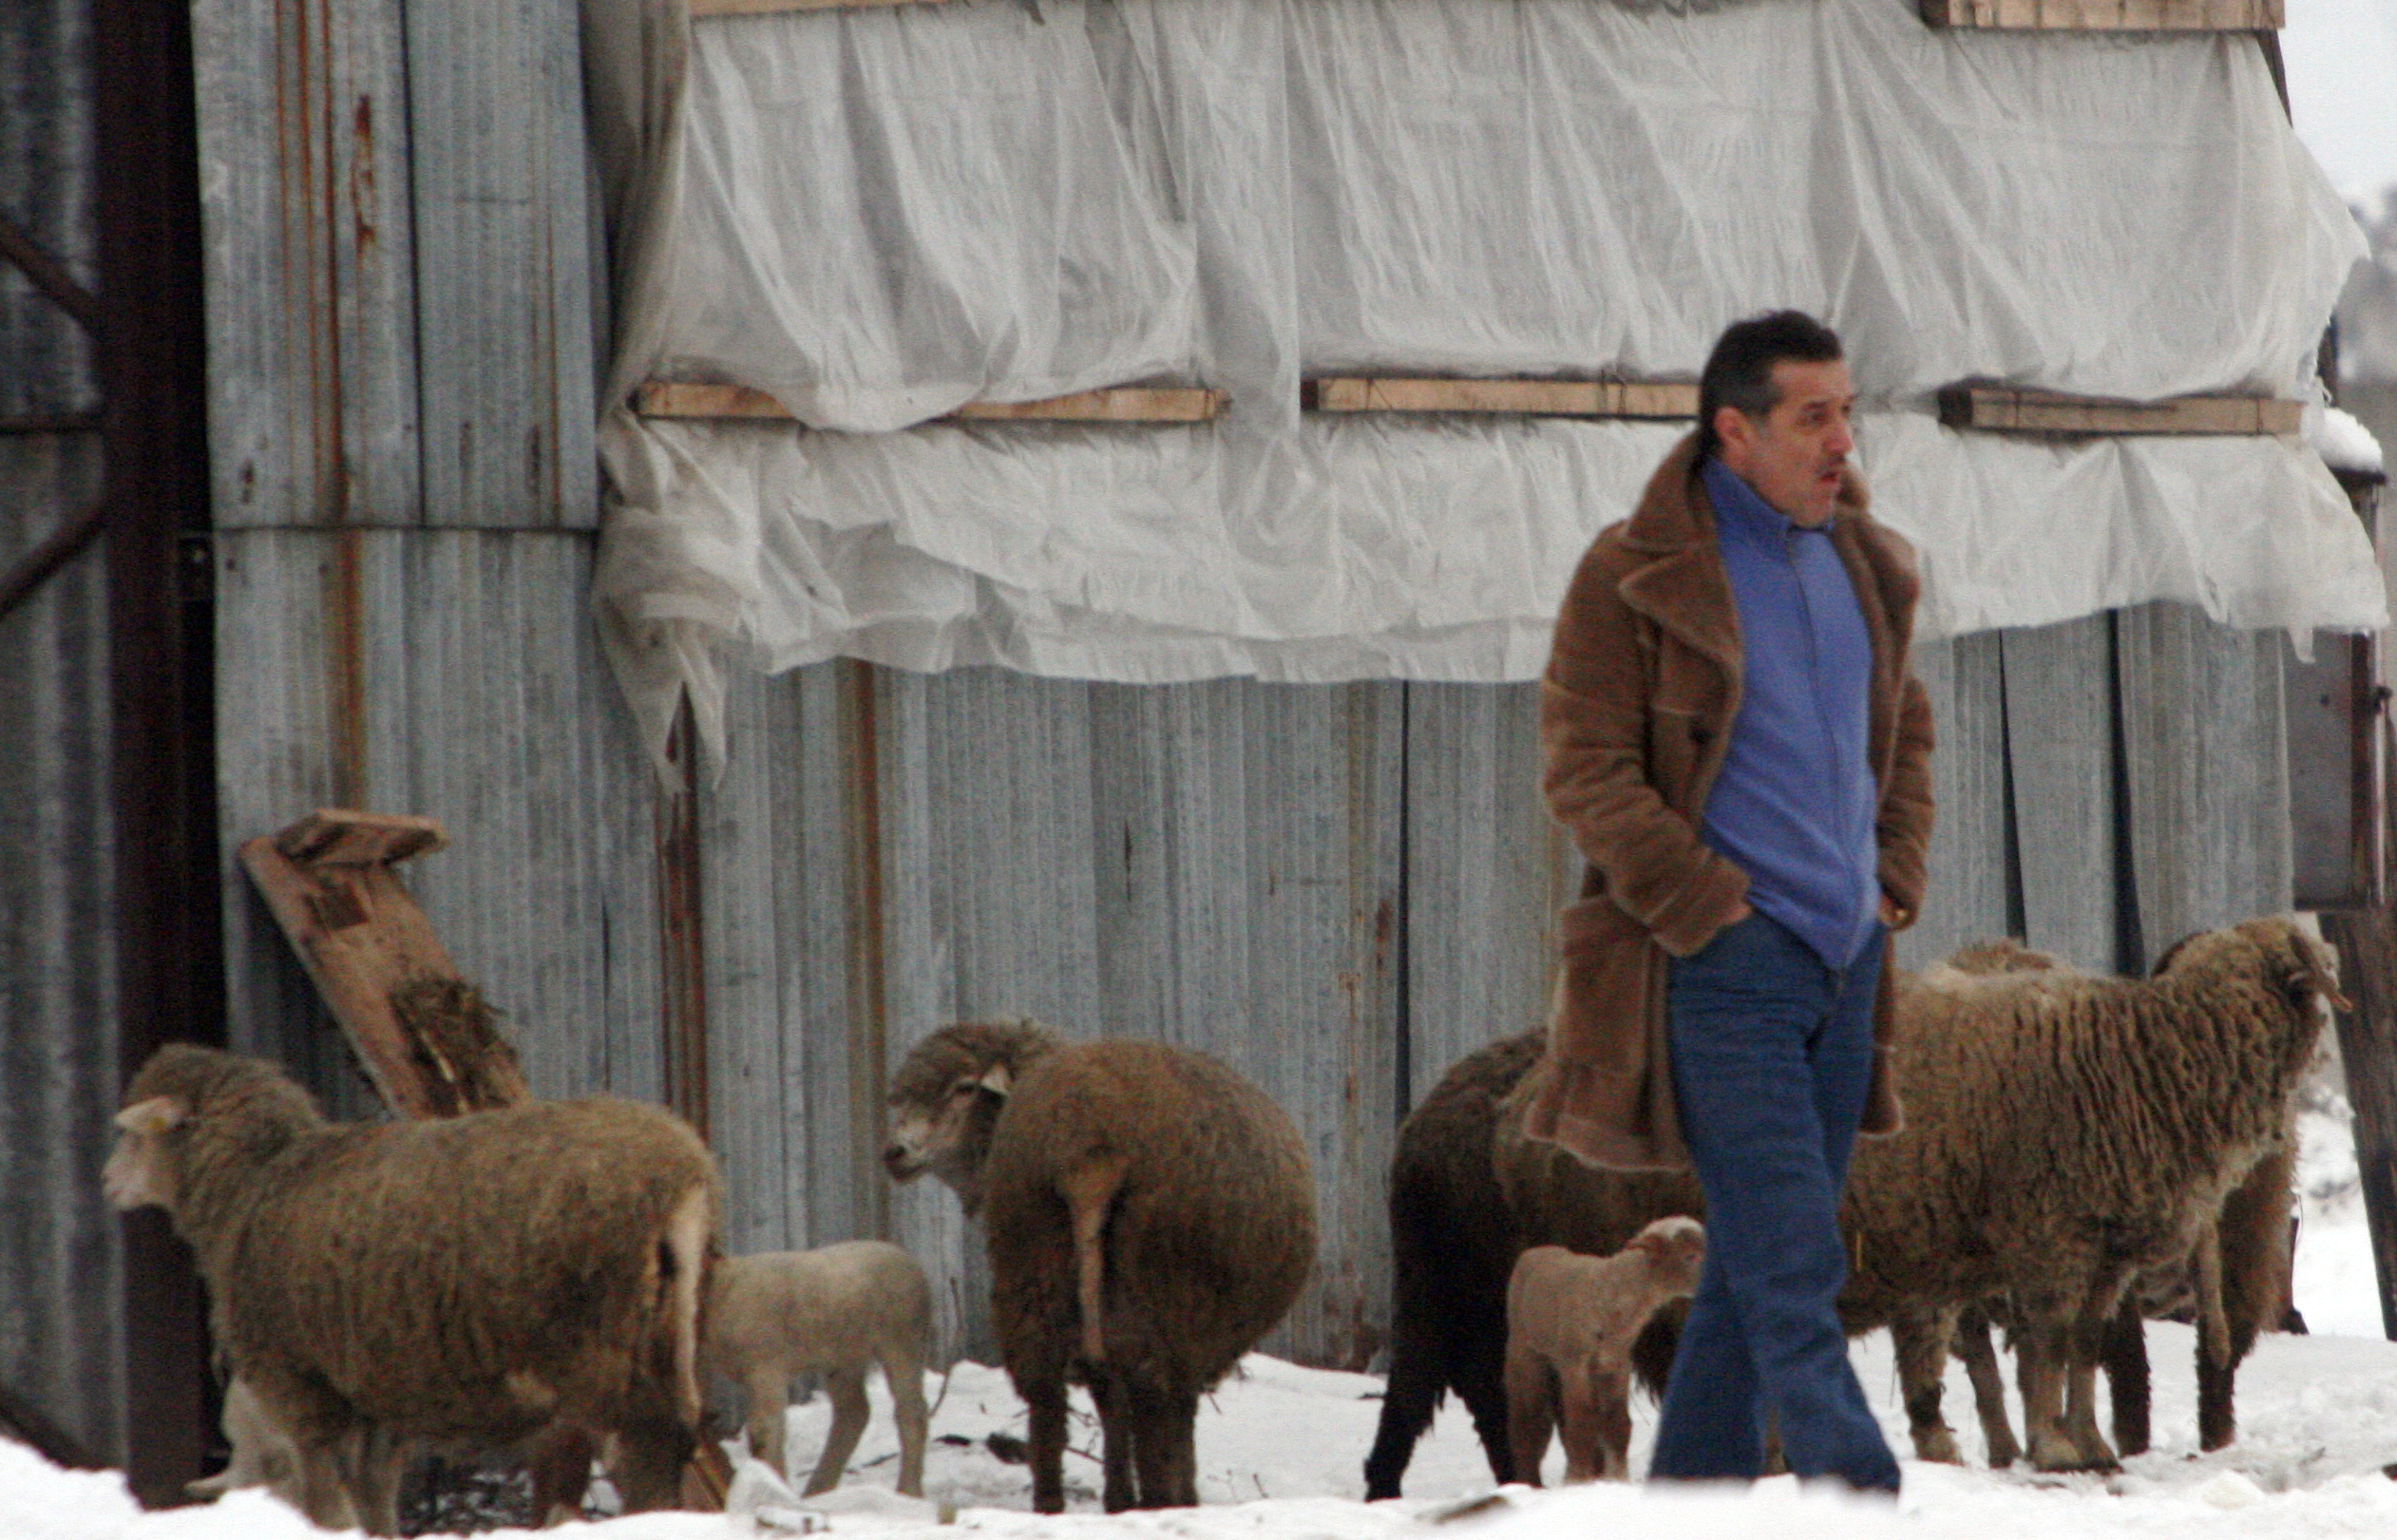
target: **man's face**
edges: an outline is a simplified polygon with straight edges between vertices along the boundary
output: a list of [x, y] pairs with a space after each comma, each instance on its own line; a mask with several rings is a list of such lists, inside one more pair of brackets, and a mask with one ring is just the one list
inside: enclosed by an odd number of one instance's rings
[[1716, 428], [1724, 465], [1794, 523], [1813, 528], [1832, 518], [1845, 461], [1854, 448], [1849, 421], [1855, 397], [1844, 361], [1776, 360], [1768, 375], [1776, 390], [1776, 403], [1760, 421], [1726, 406], [1717, 410]]

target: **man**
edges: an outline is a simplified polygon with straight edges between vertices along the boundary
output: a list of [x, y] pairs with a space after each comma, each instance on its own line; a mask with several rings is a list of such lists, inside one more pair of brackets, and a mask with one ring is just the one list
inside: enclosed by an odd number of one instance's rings
[[1590, 864], [1582, 898], [1561, 915], [1561, 975], [1550, 1045], [1532, 1081], [1526, 1129], [1599, 1166], [1696, 1169], [1706, 1199], [1707, 1257], [1665, 1400], [1651, 1477], [1742, 1479], [1759, 1474], [1768, 1416], [1795, 1473], [1894, 1493], [1899, 1473], [1852, 1372], [1834, 1303], [1847, 1271], [1836, 1214], [1855, 1133], [1895, 1131], [1900, 1116], [1883, 1062], [1891, 1012], [1884, 940], [1919, 907], [1931, 819], [1929, 704], [1908, 665], [1917, 580], [1908, 544], [1868, 517], [1864, 483], [1848, 465], [1853, 393], [1836, 335], [1805, 314], [1783, 311], [1733, 325], [1718, 342], [1701, 378], [1700, 427], [1663, 462], [1630, 518], [1602, 532], [1578, 568], [1563, 605], [1541, 696], [1547, 798]]

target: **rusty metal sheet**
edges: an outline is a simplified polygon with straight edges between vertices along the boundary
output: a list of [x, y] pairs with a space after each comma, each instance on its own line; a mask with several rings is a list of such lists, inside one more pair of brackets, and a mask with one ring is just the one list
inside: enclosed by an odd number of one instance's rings
[[326, 523], [415, 523], [422, 516], [419, 463], [416, 295], [404, 8], [391, 0], [200, 0], [191, 8], [206, 235], [210, 442], [215, 516], [220, 528]]

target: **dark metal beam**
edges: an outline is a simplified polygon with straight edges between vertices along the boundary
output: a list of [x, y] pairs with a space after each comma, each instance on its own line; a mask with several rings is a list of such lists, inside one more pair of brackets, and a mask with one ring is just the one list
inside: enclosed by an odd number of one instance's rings
[[[203, 536], [209, 524], [201, 229], [190, 9], [185, 0], [92, 0], [90, 36], [94, 86], [99, 289], [107, 300], [97, 351], [102, 383], [111, 694], [120, 1069], [127, 1076], [165, 1041], [223, 1041], [223, 974], [214, 762], [212, 575]], [[144, 1504], [182, 1502], [184, 1482], [200, 1473], [214, 1400], [201, 1295], [189, 1253], [155, 1209], [127, 1216], [125, 1260], [127, 1482]]]
[[105, 525], [105, 504], [96, 504], [51, 533], [0, 578], [0, 619], [4, 619], [41, 586], [51, 575], [71, 561], [98, 537]]
[[4, 214], [0, 214], [0, 258], [14, 264], [32, 282], [33, 286], [81, 324], [88, 332], [98, 336], [104, 323], [104, 308], [100, 300], [74, 278], [66, 267]]

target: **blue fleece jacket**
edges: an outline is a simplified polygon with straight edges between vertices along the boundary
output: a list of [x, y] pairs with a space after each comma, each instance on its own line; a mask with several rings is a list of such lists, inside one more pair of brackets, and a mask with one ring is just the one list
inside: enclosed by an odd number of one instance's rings
[[1873, 662], [1870, 637], [1850, 575], [1825, 527], [1812, 530], [1794, 523], [1716, 459], [1701, 469], [1739, 618], [1744, 656], [1743, 690], [1722, 772], [1710, 790], [1700, 833], [1704, 843], [1748, 873], [1750, 905], [1794, 931], [1833, 969], [1855, 961], [1877, 923], [1876, 788], [1868, 758], [1868, 713]]

